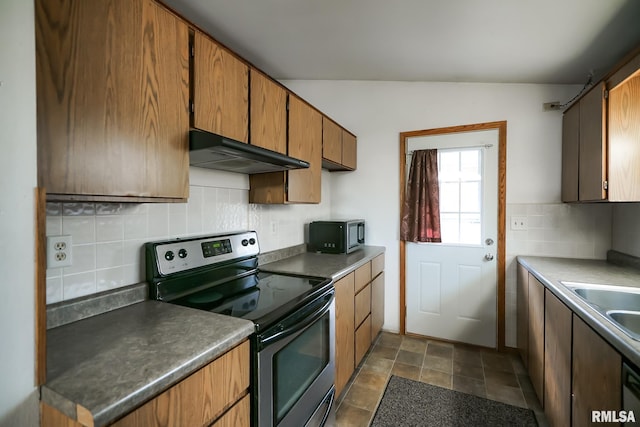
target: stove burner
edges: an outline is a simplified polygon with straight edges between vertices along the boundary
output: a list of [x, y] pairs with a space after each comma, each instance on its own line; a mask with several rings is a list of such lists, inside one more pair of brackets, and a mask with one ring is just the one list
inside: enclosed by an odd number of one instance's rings
[[198, 294], [192, 295], [187, 298], [187, 301], [194, 304], [209, 304], [217, 302], [223, 299], [225, 297], [222, 293], [215, 291], [209, 291], [207, 292], [202, 292]]

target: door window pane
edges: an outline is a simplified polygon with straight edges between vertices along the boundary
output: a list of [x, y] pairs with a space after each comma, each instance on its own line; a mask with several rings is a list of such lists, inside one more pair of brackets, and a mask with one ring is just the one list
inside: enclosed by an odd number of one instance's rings
[[481, 148], [471, 148], [467, 149], [438, 150], [438, 167], [440, 195], [441, 235], [444, 243], [481, 244], [482, 234], [481, 220], [482, 208], [482, 153]]

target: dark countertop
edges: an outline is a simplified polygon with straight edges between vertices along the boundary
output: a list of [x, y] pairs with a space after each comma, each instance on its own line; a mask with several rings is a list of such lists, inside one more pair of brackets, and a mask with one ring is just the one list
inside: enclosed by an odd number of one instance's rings
[[385, 252], [385, 248], [377, 246], [366, 246], [362, 249], [348, 254], [324, 254], [311, 252], [307, 252], [278, 261], [260, 265], [260, 270], [277, 273], [284, 273], [302, 275], [307, 275], [321, 277], [330, 277], [335, 280], [339, 279], [379, 255]]
[[247, 338], [254, 330], [254, 325], [250, 321], [155, 301], [145, 301], [66, 325], [51, 329], [47, 333], [47, 383], [42, 387], [41, 400], [76, 420], [78, 412], [86, 409], [94, 420], [95, 426], [107, 425], [215, 359]]
[[565, 286], [559, 281], [568, 281], [640, 288], [640, 271], [634, 268], [615, 265], [602, 260], [571, 259], [527, 256], [518, 256], [518, 262], [528, 269], [538, 280], [571, 309], [575, 313], [598, 333], [628, 360], [637, 366], [640, 366], [640, 342], [634, 340], [625, 334], [619, 329], [607, 318]]

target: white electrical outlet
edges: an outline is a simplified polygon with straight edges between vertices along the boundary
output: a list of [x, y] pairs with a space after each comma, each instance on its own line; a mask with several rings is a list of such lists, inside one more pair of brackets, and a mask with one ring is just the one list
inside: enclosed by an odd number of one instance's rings
[[72, 236], [68, 235], [62, 236], [51, 236], [47, 237], [47, 268], [67, 267], [72, 265]]
[[512, 231], [513, 230], [527, 230], [528, 228], [527, 221], [527, 217], [525, 216], [512, 216], [510, 222]]

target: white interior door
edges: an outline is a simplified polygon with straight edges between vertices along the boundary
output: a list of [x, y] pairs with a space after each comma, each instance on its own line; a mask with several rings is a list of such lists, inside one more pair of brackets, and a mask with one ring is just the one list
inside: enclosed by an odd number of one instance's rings
[[[408, 138], [407, 153], [420, 149], [437, 148], [438, 152], [442, 243], [406, 243], [405, 269], [406, 273], [406, 332], [415, 334], [490, 347], [496, 347], [497, 325], [497, 277], [498, 167], [498, 129]], [[407, 155], [407, 172], [411, 160]]]

